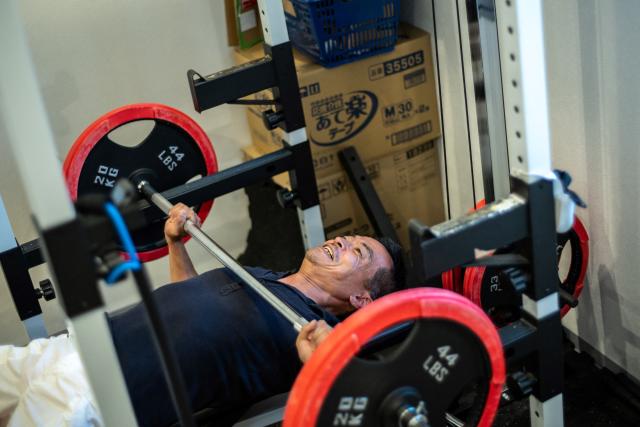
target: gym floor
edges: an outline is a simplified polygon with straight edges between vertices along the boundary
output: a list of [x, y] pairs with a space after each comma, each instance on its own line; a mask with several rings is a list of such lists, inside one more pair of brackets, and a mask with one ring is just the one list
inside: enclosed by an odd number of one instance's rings
[[[600, 369], [595, 366], [593, 359], [584, 353], [578, 353], [574, 351], [568, 351], [565, 356], [565, 386], [564, 395], [565, 427], [592, 426], [610, 426], [637, 425], [640, 421], [640, 399], [637, 386], [633, 384], [623, 375], [615, 375], [606, 369]], [[500, 427], [530, 427], [528, 399], [519, 401], [514, 402], [501, 408], [493, 426]]]
[[[623, 375], [616, 375], [606, 369], [598, 368], [591, 357], [584, 353], [578, 353], [569, 348], [565, 355], [565, 388], [564, 393], [565, 423], [566, 427], [636, 425], [640, 423], [640, 388]], [[261, 185], [255, 185], [245, 189], [249, 202], [249, 210], [252, 226], [247, 238], [247, 250], [238, 258], [243, 265], [258, 265], [270, 268], [276, 271], [285, 271], [297, 268], [304, 254], [303, 246], [298, 227], [297, 216], [295, 210], [285, 210], [276, 203], [276, 190], [280, 187], [268, 182]], [[494, 423], [496, 427], [530, 427], [528, 399], [523, 399], [501, 407]]]

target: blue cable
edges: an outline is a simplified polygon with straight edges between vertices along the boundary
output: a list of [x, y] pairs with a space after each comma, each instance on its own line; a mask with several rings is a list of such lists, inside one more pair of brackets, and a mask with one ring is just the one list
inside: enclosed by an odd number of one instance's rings
[[121, 263], [112, 269], [108, 274], [105, 281], [109, 284], [115, 283], [121, 276], [125, 272], [129, 270], [136, 270], [140, 269], [141, 265], [136, 252], [134, 244], [123, 218], [116, 206], [112, 202], [107, 202], [104, 207], [107, 214], [111, 220], [123, 246], [125, 250], [128, 254], [130, 259]]
[[125, 272], [129, 270], [138, 270], [140, 267], [140, 263], [136, 261], [124, 261], [112, 269], [108, 274], [105, 280], [106, 280], [107, 284], [112, 284], [116, 282], [121, 276]]

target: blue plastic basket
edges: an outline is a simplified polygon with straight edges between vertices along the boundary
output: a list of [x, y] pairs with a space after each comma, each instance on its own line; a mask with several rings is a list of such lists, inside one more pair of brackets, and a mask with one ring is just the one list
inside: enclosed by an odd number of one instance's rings
[[313, 57], [325, 67], [332, 67], [384, 52], [393, 50], [397, 40], [400, 6], [400, 0], [290, 0], [294, 8], [295, 16], [289, 13], [286, 14], [287, 24], [290, 37], [295, 46]]

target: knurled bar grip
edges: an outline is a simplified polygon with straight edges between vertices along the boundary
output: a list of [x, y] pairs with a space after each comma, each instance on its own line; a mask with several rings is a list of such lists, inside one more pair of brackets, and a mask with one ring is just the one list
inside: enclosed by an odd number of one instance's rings
[[[244, 283], [248, 285], [289, 321], [298, 332], [300, 329], [309, 322], [277, 297], [255, 278], [245, 269], [230, 255], [212, 239], [191, 221], [187, 219], [184, 225], [184, 230], [194, 239], [223, 264], [239, 277]], [[158, 192], [146, 181], [142, 180], [137, 185], [137, 189], [152, 203], [168, 215], [170, 210], [174, 205], [165, 198]]]

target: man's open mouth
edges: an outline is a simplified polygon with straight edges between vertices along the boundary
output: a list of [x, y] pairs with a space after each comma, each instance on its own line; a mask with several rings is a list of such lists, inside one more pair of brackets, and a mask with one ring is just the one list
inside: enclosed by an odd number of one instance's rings
[[330, 246], [326, 245], [322, 247], [324, 248], [323, 249], [327, 255], [328, 255], [331, 260], [334, 260], [334, 255], [333, 250]]

